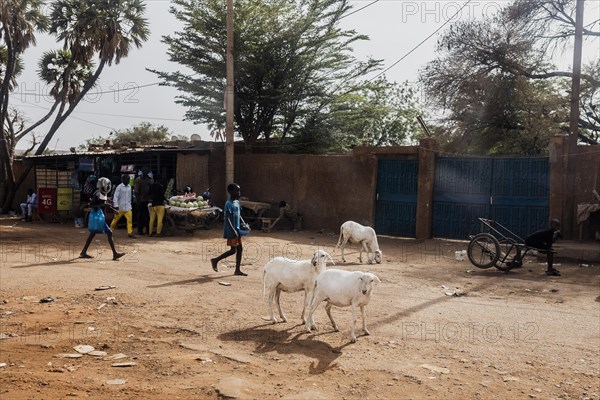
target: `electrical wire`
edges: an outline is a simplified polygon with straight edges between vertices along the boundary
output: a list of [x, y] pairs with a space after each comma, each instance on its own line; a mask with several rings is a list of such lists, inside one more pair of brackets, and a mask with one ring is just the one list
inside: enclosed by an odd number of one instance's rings
[[370, 3], [358, 9], [340, 17], [339, 20], [343, 19], [347, 17], [357, 13], [376, 3], [380, 1], [381, 0], [375, 0]]
[[445, 26], [458, 15], [462, 12], [462, 11], [468, 4], [472, 2], [472, 0], [468, 0], [453, 16], [449, 18], [439, 27], [432, 33], [424, 39], [407, 53], [387, 68], [372, 78], [366, 80], [369, 82], [375, 79], [384, 74], [392, 68], [402, 61], [416, 50], [428, 40], [436, 34]]
[[[107, 91], [95, 92], [90, 92], [90, 94], [96, 95], [114, 93], [125, 91], [135, 90], [152, 86], [160, 85], [162, 83], [160, 82], [155, 82], [153, 83], [135, 86], [112, 90]], [[11, 95], [31, 95], [42, 96], [38, 93], [34, 93], [34, 92], [29, 93], [17, 92], [12, 92]]]

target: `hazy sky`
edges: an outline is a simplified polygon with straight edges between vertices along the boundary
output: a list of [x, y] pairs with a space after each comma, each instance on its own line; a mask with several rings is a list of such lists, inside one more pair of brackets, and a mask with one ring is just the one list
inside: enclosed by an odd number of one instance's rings
[[[170, 34], [182, 25], [168, 11], [170, 0], [146, 0], [148, 20], [151, 36], [141, 49], [132, 49], [128, 57], [121, 60], [120, 64], [105, 68], [96, 87], [76, 109], [55, 135], [48, 149], [64, 149], [81, 144], [87, 139], [99, 136], [106, 136], [110, 131], [129, 128], [144, 121], [167, 126], [173, 134], [190, 136], [197, 133], [204, 140], [212, 140], [206, 127], [183, 120], [185, 109], [173, 102], [178, 92], [173, 88], [158, 86], [157, 76], [147, 71], [145, 67], [165, 71], [174, 71], [182, 68], [178, 64], [167, 61], [167, 48], [161, 41], [162, 36]], [[370, 36], [370, 41], [353, 46], [357, 57], [364, 60], [368, 56], [384, 60], [385, 68], [392, 67], [385, 73], [389, 81], [416, 81], [419, 68], [434, 58], [434, 49], [437, 38], [450, 25], [449, 21], [476, 19], [492, 14], [504, 5], [506, 1], [473, 0], [456, 15], [466, 1], [427, 0], [423, 1], [381, 0], [369, 6], [372, 0], [351, 1], [355, 10], [368, 6], [342, 20], [342, 26]], [[51, 100], [43, 95], [50, 90], [42, 85], [36, 74], [38, 58], [45, 51], [59, 47], [51, 37], [38, 35], [38, 45], [27, 51], [24, 58], [26, 70], [20, 78], [19, 94], [11, 94], [11, 105], [25, 112], [30, 122], [37, 121], [51, 105]], [[600, 19], [600, 1], [588, 0], [586, 4], [586, 20]], [[600, 39], [593, 43], [587, 43], [584, 49], [584, 59], [600, 59]], [[570, 68], [572, 57], [568, 51], [559, 61], [563, 68]], [[419, 46], [421, 42], [443, 25], [447, 24], [438, 33]], [[46, 133], [49, 124], [36, 128], [38, 134]], [[396, 66], [391, 66], [405, 56]], [[25, 142], [18, 147], [26, 147]]]

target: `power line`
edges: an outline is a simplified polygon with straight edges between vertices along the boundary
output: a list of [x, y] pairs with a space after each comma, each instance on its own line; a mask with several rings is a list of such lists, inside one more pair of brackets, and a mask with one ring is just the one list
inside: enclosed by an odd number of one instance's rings
[[[78, 114], [83, 114], [105, 116], [114, 117], [131, 118], [140, 119], [157, 120], [166, 121], [183, 122], [183, 119], [173, 118], [156, 117], [142, 116], [130, 115], [116, 114], [104, 113], [90, 112], [78, 111], [76, 110], [72, 112]], [[46, 110], [50, 110], [42, 106], [31, 104], [29, 103], [24, 105], [20, 105], [20, 107], [35, 107], [40, 108]], [[89, 121], [85, 121], [85, 122], [93, 123]]]
[[[91, 92], [90, 94], [96, 95], [114, 93], [125, 91], [135, 90], [137, 89], [144, 88], [152, 86], [160, 85], [161, 82], [155, 82], [153, 83], [147, 84], [134, 86], [130, 87], [124, 87], [126, 88], [112, 90], [97, 92]], [[32, 95], [43, 96], [38, 93], [31, 92], [31, 93], [16, 92], [12, 92], [11, 94], [18, 95]]]
[[458, 15], [462, 12], [462, 11], [468, 4], [472, 2], [472, 0], [468, 0], [453, 16], [449, 18], [439, 27], [431, 34], [424, 39], [407, 53], [404, 55], [390, 66], [372, 78], [367, 81], [371, 81], [379, 77], [402, 61], [416, 50], [428, 40], [436, 34], [446, 25]]
[[339, 18], [339, 20], [343, 19], [365, 9], [370, 6], [380, 1], [381, 0], [375, 0], [370, 3], [360, 8], [345, 15]]

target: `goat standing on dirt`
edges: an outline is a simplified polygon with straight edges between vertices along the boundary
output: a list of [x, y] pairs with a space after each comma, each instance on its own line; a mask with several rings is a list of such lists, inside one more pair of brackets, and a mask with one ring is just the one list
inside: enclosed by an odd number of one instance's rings
[[263, 296], [267, 295], [267, 301], [269, 305], [270, 315], [270, 321], [275, 324], [277, 321], [274, 316], [273, 305], [273, 299], [276, 302], [282, 322], [288, 321], [281, 308], [280, 301], [280, 295], [281, 291], [293, 293], [292, 292], [304, 291], [305, 295], [304, 304], [302, 312], [302, 323], [308, 322], [303, 318], [313, 296], [316, 278], [319, 274], [326, 270], [326, 263], [328, 259], [334, 262], [329, 254], [322, 250], [315, 251], [311, 260], [289, 260], [283, 257], [276, 257], [266, 263], [263, 269]]
[[373, 228], [365, 226], [353, 221], [346, 221], [341, 226], [339, 239], [336, 248], [341, 248], [342, 261], [346, 262], [344, 255], [344, 248], [347, 242], [354, 243], [359, 243], [361, 247], [360, 250], [359, 259], [362, 264], [362, 255], [363, 249], [367, 254], [369, 265], [374, 261], [379, 264], [382, 260], [382, 253], [379, 248], [376, 234]]
[[363, 330], [366, 336], [370, 334], [366, 326], [365, 306], [370, 302], [373, 282], [381, 282], [377, 276], [371, 273], [358, 271], [347, 271], [336, 269], [330, 269], [321, 273], [316, 280], [316, 285], [312, 301], [309, 310], [307, 321], [312, 321], [305, 323], [306, 332], [310, 332], [313, 326], [313, 313], [322, 301], [327, 301], [325, 308], [328, 316], [335, 331], [339, 330], [337, 325], [331, 313], [332, 306], [343, 307], [352, 306], [352, 321], [351, 342], [356, 342], [355, 326], [357, 317], [355, 308], [360, 307], [362, 316]]

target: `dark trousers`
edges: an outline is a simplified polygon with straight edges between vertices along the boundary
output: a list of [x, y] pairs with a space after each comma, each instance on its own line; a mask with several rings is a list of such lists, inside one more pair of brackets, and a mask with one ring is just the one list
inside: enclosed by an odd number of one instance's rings
[[137, 230], [140, 235], [144, 234], [144, 230], [149, 231], [149, 213], [148, 206], [149, 202], [145, 201], [147, 202], [142, 202], [138, 203], [137, 212]]

